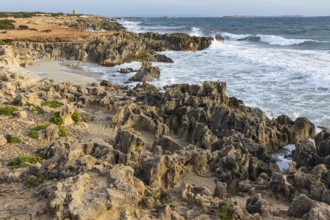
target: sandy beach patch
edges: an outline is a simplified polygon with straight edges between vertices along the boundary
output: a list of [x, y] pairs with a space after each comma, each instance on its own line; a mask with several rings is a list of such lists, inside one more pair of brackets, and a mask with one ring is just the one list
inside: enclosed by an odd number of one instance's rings
[[88, 72], [79, 67], [76, 62], [49, 61], [44, 61], [36, 63], [35, 65], [25, 68], [35, 74], [40, 76], [44, 78], [47, 78], [55, 80], [59, 82], [65, 82], [69, 81], [78, 84], [85, 84], [89, 83], [98, 82], [101, 75], [101, 73], [93, 72]]

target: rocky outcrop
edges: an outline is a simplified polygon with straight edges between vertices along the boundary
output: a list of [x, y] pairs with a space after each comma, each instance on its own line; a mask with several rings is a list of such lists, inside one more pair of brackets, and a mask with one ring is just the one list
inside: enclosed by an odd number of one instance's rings
[[116, 19], [113, 19], [105, 17], [88, 16], [86, 17], [80, 17], [73, 21], [67, 22], [65, 23], [70, 27], [77, 28], [82, 30], [93, 31], [124, 31], [126, 30], [122, 25], [118, 23]]
[[160, 75], [160, 71], [159, 67], [153, 67], [151, 62], [143, 62], [141, 67], [139, 71], [131, 78], [129, 79], [132, 81], [139, 81], [141, 82], [152, 81], [156, 79], [159, 79]]
[[174, 61], [164, 55], [158, 54], [154, 51], [163, 51], [168, 49], [175, 50], [201, 50], [206, 48], [211, 44], [212, 38], [189, 37], [189, 35], [181, 34], [168, 34], [164, 35], [151, 33], [139, 34], [125, 32], [120, 33], [114, 33], [110, 35], [102, 36], [96, 38], [86, 39], [81, 42], [64, 42], [59, 39], [54, 39], [55, 43], [48, 39], [45, 43], [39, 42], [15, 41], [11, 43], [15, 52], [15, 55], [18, 61], [22, 65], [28, 65], [37, 60], [46, 60], [59, 59], [76, 60], [84, 62], [91, 62], [100, 64], [106, 66], [113, 66], [127, 62], [135, 61], [168, 62], [172, 62]]

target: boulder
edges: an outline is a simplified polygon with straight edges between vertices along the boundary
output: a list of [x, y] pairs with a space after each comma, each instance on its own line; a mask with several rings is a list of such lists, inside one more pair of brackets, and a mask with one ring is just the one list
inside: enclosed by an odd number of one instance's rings
[[3, 146], [7, 144], [7, 140], [5, 136], [6, 135], [0, 135], [0, 146]]
[[292, 154], [292, 158], [296, 163], [296, 167], [299, 168], [303, 166], [306, 166], [307, 168], [311, 168], [319, 164], [323, 163], [323, 162], [322, 158], [318, 156], [316, 147], [314, 143], [309, 141], [305, 141], [303, 142], [299, 142], [295, 145], [296, 147]]
[[304, 194], [300, 194], [299, 196], [294, 199], [294, 201], [290, 204], [288, 212], [288, 215], [296, 218], [300, 218], [311, 210], [316, 204], [317, 203]]
[[160, 71], [159, 67], [153, 67], [151, 62], [143, 62], [142, 65], [141, 69], [136, 73], [136, 75], [131, 78], [130, 77], [130, 81], [138, 81], [143, 82], [148, 81], [152, 81], [156, 79], [159, 79], [160, 75]]
[[135, 71], [134, 70], [133, 68], [132, 68], [122, 68], [118, 71], [123, 74], [127, 74]]
[[269, 204], [266, 200], [262, 198], [260, 194], [259, 193], [249, 198], [248, 199], [246, 203], [246, 210], [251, 214], [259, 213], [260, 215], [264, 217], [268, 217], [270, 214], [270, 208]]
[[26, 111], [16, 111], [18, 112], [14, 112], [13, 115], [13, 116], [24, 119], [28, 117], [28, 115]]

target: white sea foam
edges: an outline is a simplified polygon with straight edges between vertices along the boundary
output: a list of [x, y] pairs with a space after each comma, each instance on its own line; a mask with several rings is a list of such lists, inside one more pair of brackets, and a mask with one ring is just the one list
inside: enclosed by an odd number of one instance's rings
[[250, 34], [243, 34], [245, 35], [241, 34], [234, 34], [228, 33], [224, 32], [226, 33], [221, 33], [221, 36], [225, 38], [225, 39], [234, 40], [239, 40], [247, 38], [251, 36]]
[[[160, 80], [151, 82], [160, 88], [167, 84], [178, 83], [195, 83], [199, 84], [206, 80], [213, 81], [219, 80], [226, 81], [228, 85], [228, 94], [242, 99], [247, 105], [260, 108], [273, 117], [283, 114], [287, 114], [293, 118], [304, 116], [309, 118], [318, 125], [330, 126], [330, 116], [328, 111], [330, 100], [330, 55], [329, 51], [283, 49], [282, 47], [270, 48], [261, 44], [255, 45], [250, 45], [247, 41], [261, 42], [265, 44], [284, 46], [300, 44], [313, 40], [305, 39], [288, 39], [281, 36], [221, 33], [226, 39], [225, 43], [214, 40], [209, 48], [202, 51], [190, 52], [167, 51], [163, 53], [174, 60], [175, 64], [161, 63], [153, 63], [162, 69]], [[140, 68], [140, 62], [135, 62], [114, 67], [90, 67], [91, 71], [101, 72], [105, 74], [103, 78], [122, 84], [128, 80], [135, 73], [127, 74], [118, 74], [118, 69], [125, 67]], [[162, 33], [183, 29], [187, 29], [183, 26], [168, 27], [164, 26], [143, 26], [141, 22], [119, 20], [129, 31], [138, 32], [154, 31]], [[186, 32], [193, 36], [205, 36], [201, 28], [194, 27]]]
[[140, 24], [143, 22], [138, 22], [130, 21], [123, 19], [121, 19], [117, 21], [119, 22], [119, 23], [124, 26], [127, 30], [127, 31], [132, 32], [139, 33], [144, 32], [141, 27]]
[[283, 37], [274, 35], [257, 35], [255, 36], [259, 37], [261, 42], [263, 42], [267, 43], [271, 45], [276, 45], [283, 46], [296, 45], [308, 42], [315, 42], [314, 40], [306, 39], [287, 39]]
[[190, 34], [191, 36], [195, 36], [199, 37], [203, 36], [203, 33], [201, 29], [197, 27], [192, 27], [191, 30]]
[[224, 32], [226, 33], [221, 33], [221, 36], [228, 40], [235, 40], [233, 41], [241, 40], [254, 41], [258, 41], [269, 44], [270, 45], [284, 46], [297, 45], [309, 42], [317, 42], [317, 41], [309, 39], [288, 39], [281, 36], [271, 35], [264, 35], [260, 34], [256, 35], [250, 34], [234, 34], [228, 33]]

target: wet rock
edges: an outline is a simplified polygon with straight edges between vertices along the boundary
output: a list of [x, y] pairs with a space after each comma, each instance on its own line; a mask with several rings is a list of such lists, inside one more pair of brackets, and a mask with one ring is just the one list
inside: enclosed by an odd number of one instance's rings
[[151, 62], [143, 62], [142, 65], [141, 69], [136, 73], [136, 75], [129, 79], [132, 81], [138, 81], [143, 82], [148, 81], [152, 81], [156, 79], [159, 79], [160, 75], [160, 71], [159, 67], [153, 67]]
[[330, 137], [329, 137], [325, 139], [320, 142], [318, 146], [318, 154], [322, 157], [326, 157], [330, 155]]
[[123, 74], [127, 74], [133, 72], [135, 72], [133, 68], [122, 68], [118, 71]]
[[319, 164], [323, 163], [323, 159], [318, 156], [316, 147], [314, 143], [309, 141], [304, 141], [306, 142], [298, 142], [296, 145], [296, 147], [292, 154], [292, 158], [296, 163], [297, 168], [304, 166], [308, 167], [309, 168], [313, 167]]
[[292, 133], [290, 136], [291, 143], [292, 142], [297, 143], [298, 141], [302, 141], [307, 140], [310, 138], [314, 138], [315, 136], [315, 125], [306, 118], [300, 117], [296, 119], [292, 128]]
[[220, 36], [221, 35], [216, 35], [215, 38], [218, 42], [219, 41], [223, 42], [225, 40], [224, 37]]

